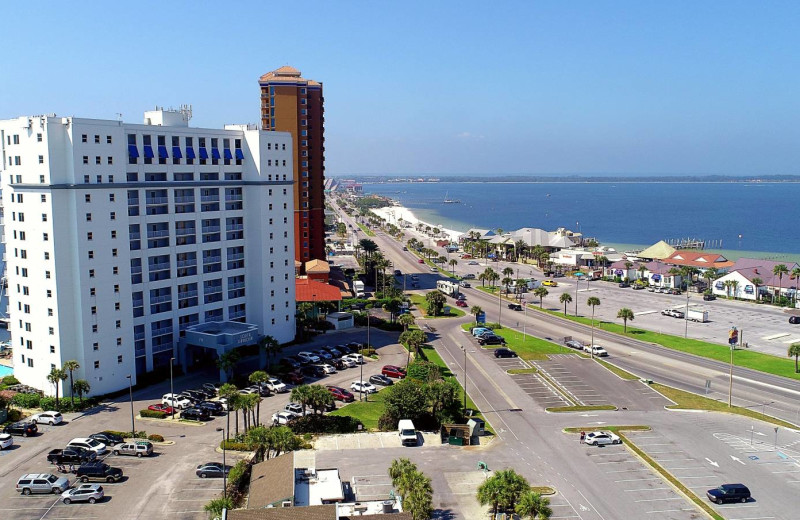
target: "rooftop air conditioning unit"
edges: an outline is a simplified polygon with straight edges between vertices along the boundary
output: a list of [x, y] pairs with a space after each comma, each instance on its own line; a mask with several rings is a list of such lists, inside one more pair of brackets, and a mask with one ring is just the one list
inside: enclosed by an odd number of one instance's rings
[[282, 507], [292, 507], [293, 504], [292, 501], [283, 501], [282, 503]]

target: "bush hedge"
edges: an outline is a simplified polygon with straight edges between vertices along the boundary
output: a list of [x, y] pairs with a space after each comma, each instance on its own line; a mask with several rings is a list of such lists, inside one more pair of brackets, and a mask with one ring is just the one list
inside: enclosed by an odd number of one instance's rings
[[1, 384], [6, 385], [14, 385], [19, 384], [19, 380], [14, 376], [13, 375], [10, 375], [3, 377], [0, 381]]
[[163, 436], [159, 434], [151, 434], [147, 437], [149, 441], [156, 442], [164, 442], [165, 440]]
[[7, 417], [9, 421], [13, 422], [17, 422], [21, 420], [22, 418], [22, 413], [20, 410], [14, 409], [10, 409], [8, 412]]
[[12, 397], [12, 404], [21, 408], [38, 408], [40, 404], [41, 398], [38, 394], [28, 394], [18, 393]]
[[144, 418], [151, 418], [162, 419], [166, 418], [168, 414], [166, 412], [154, 410], [144, 409], [139, 412], [140, 416]]
[[329, 434], [352, 433], [358, 430], [359, 425], [363, 426], [360, 420], [353, 417], [343, 416], [334, 416], [311, 414], [291, 422], [289, 426], [295, 434], [304, 434], [308, 433], [325, 434]]
[[251, 451], [249, 444], [242, 442], [238, 442], [234, 440], [225, 440], [220, 443], [220, 448], [222, 449], [236, 451]]

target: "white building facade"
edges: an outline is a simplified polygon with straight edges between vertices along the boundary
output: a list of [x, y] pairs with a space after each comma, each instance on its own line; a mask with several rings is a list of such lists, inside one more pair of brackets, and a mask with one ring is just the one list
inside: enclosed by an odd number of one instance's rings
[[189, 112], [156, 110], [145, 114], [145, 124], [128, 124], [118, 121], [39, 116], [0, 121], [2, 164], [0, 172], [4, 212], [10, 330], [14, 352], [14, 374], [21, 382], [53, 394], [54, 388], [46, 379], [52, 368], [74, 358], [81, 366], [73, 378], [88, 380], [93, 395], [122, 389], [144, 373], [169, 366], [171, 357], [179, 360], [178, 340], [187, 327], [210, 322], [236, 321], [249, 323], [283, 343], [294, 339], [295, 329], [292, 151], [291, 135], [283, 132], [263, 132], [252, 126], [226, 126], [224, 130], [189, 128]]

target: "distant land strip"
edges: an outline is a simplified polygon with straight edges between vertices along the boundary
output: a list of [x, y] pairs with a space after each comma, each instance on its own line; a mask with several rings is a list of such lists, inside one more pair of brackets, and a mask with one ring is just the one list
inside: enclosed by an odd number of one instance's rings
[[436, 175], [432, 174], [420, 175], [365, 175], [334, 174], [330, 177], [368, 183], [438, 182], [479, 182], [502, 183], [800, 183], [800, 175], [729, 176], [720, 175], [686, 176], [673, 175], [669, 176], [607, 176], [595, 175], [591, 176], [571, 175], [558, 176], [528, 175], [474, 176]]

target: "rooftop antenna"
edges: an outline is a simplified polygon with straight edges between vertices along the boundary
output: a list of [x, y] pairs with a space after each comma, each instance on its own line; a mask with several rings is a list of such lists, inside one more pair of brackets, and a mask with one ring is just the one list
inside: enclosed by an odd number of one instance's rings
[[121, 113], [116, 113], [117, 119], [120, 123], [121, 122], [123, 118], [123, 114]]
[[190, 104], [182, 104], [179, 109], [180, 111], [187, 123], [191, 120], [192, 116], [192, 105]]

